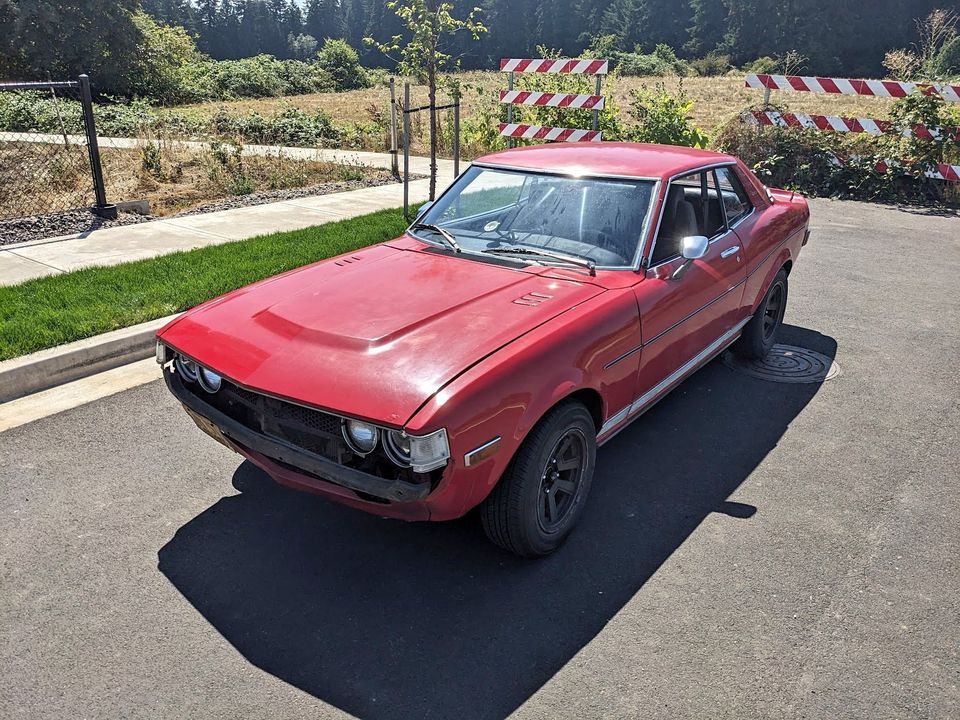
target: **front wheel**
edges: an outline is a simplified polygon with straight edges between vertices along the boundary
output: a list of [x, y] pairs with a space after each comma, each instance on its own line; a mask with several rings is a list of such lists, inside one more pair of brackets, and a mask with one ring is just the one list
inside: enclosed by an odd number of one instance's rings
[[557, 406], [540, 421], [525, 440], [498, 484], [481, 506], [481, 521], [487, 537], [496, 544], [520, 556], [531, 557], [546, 555], [556, 549], [573, 529], [583, 509], [590, 487], [595, 466], [596, 448], [596, 430], [590, 413], [580, 402], [570, 401]]
[[767, 355], [773, 346], [784, 316], [787, 301], [788, 287], [786, 270], [780, 269], [754, 315], [744, 328], [740, 337], [732, 348], [735, 354], [744, 359], [751, 360], [761, 359]]

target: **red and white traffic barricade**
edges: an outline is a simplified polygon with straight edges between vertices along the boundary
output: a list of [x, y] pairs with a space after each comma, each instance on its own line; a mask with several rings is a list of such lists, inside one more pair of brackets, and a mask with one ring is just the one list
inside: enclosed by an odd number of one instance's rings
[[[847, 133], [865, 133], [873, 135], [894, 134], [931, 140], [952, 140], [960, 143], [960, 128], [942, 128], [919, 125], [900, 127], [889, 121], [870, 118], [850, 118], [838, 116], [783, 112], [769, 109], [770, 91], [805, 92], [895, 98], [903, 98], [915, 92], [937, 96], [950, 103], [960, 103], [960, 85], [940, 83], [920, 83], [885, 80], [873, 80], [784, 75], [752, 74], [745, 78], [745, 87], [764, 90], [764, 109], [744, 113], [740, 119], [748, 124]], [[943, 164], [924, 172], [925, 177], [960, 183], [960, 166]], [[877, 165], [878, 172], [886, 172], [896, 165], [896, 160]]]
[[[609, 61], [597, 59], [505, 59], [500, 61], [500, 70], [509, 74], [508, 89], [500, 91], [500, 102], [507, 105], [507, 122], [500, 124], [499, 135], [509, 138], [508, 144], [512, 146], [514, 138], [575, 142], [589, 141], [594, 142], [602, 140], [599, 128], [599, 111], [604, 108], [605, 98], [600, 94], [602, 77], [609, 73]], [[596, 78], [596, 94], [584, 94], [514, 90], [514, 77], [516, 73], [544, 73], [590, 75]], [[515, 105], [575, 109], [584, 109], [592, 111], [592, 129], [558, 128], [518, 123], [514, 123], [514, 109]]]
[[960, 102], [960, 85], [929, 83], [920, 83], [886, 80], [830, 78], [807, 76], [793, 76], [762, 74], [751, 74], [746, 77], [746, 87], [755, 89], [853, 95], [898, 98], [906, 97], [917, 89], [927, 95], [935, 94], [952, 103]]
[[914, 136], [930, 140], [938, 140], [950, 137], [960, 138], [960, 128], [947, 128], [929, 127], [921, 124], [903, 128], [897, 127], [890, 121], [867, 118], [852, 118], [836, 116], [783, 112], [769, 110], [761, 111], [751, 111], [743, 117], [744, 121], [750, 124], [830, 131], [845, 133], [865, 133], [873, 135], [896, 133], [908, 137]]
[[606, 75], [609, 71], [609, 61], [593, 59], [502, 59], [500, 65], [501, 72], [520, 73], [561, 73], [595, 75]]
[[532, 139], [549, 141], [590, 142], [597, 142], [601, 140], [601, 135], [599, 131], [568, 128], [558, 128], [518, 123], [500, 123], [500, 135], [512, 138]]
[[573, 94], [514, 90], [500, 90], [500, 102], [506, 104], [541, 106], [550, 107], [567, 107], [577, 109], [586, 109], [603, 110], [605, 98], [599, 95]]

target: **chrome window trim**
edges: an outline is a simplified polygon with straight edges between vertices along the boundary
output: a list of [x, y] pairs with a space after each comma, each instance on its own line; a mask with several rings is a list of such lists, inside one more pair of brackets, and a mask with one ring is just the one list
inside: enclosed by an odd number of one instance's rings
[[[654, 233], [650, 236], [651, 240], [651, 245], [649, 250], [646, 254], [644, 266], [648, 269], [652, 269], [659, 266], [676, 259], [680, 254], [676, 254], [663, 260], [655, 265], [651, 265], [652, 257], [656, 244], [657, 238], [661, 225], [665, 207], [663, 203], [661, 207]], [[690, 175], [718, 169], [724, 167], [736, 167], [736, 161], [724, 161], [722, 162], [715, 162], [699, 167], [689, 169], [673, 175], [667, 181], [668, 191], [669, 193], [669, 185], [678, 179]], [[728, 226], [727, 230], [733, 230], [732, 226]], [[714, 239], [720, 239], [720, 235], [718, 237]]]
[[[470, 168], [477, 167], [499, 171], [559, 177], [597, 179], [604, 180], [617, 180], [653, 183], [649, 204], [637, 242], [637, 246], [632, 264], [624, 265], [595, 265], [595, 270], [638, 271], [643, 265], [643, 244], [648, 236], [656, 199], [659, 195], [662, 178], [646, 176], [636, 176], [589, 172], [583, 174], [561, 171], [552, 171], [548, 169], [478, 162], [473, 162], [465, 168], [464, 172], [440, 194], [434, 202], [437, 202], [456, 185], [456, 180], [464, 176]], [[427, 240], [411, 231], [412, 224], [404, 231], [413, 237], [436, 247], [447, 248], [447, 246], [435, 241]], [[465, 250], [462, 254], [488, 258], [477, 253]]]
[[[726, 223], [731, 230], [752, 214], [756, 209], [753, 202], [750, 198], [743, 183], [733, 170], [733, 177], [740, 186], [746, 199], [746, 201], [750, 207], [750, 212], [744, 214], [733, 223]], [[719, 177], [716, 171], [723, 168], [719, 167], [714, 169], [715, 178], [718, 190], [720, 193]], [[727, 213], [725, 204], [721, 202], [725, 219], [727, 217]], [[737, 193], [735, 187], [733, 192]]]
[[[637, 398], [629, 405], [619, 411], [604, 423], [597, 435], [598, 439], [625, 421], [629, 421], [619, 429], [623, 429], [661, 398], [672, 385], [693, 372], [709, 359], [724, 350], [751, 319], [751, 315], [740, 321], [679, 368]], [[601, 443], [608, 441], [613, 435], [600, 439]]]

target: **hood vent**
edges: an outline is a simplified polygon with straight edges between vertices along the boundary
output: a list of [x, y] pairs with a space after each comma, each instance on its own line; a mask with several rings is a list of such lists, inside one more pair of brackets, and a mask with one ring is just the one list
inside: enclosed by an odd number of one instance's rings
[[334, 261], [334, 264], [341, 266], [352, 264], [359, 261], [363, 259], [362, 257], [358, 256], [351, 256]]
[[553, 296], [535, 292], [531, 292], [512, 301], [514, 303], [520, 305], [534, 307], [532, 306], [537, 306], [553, 297]]

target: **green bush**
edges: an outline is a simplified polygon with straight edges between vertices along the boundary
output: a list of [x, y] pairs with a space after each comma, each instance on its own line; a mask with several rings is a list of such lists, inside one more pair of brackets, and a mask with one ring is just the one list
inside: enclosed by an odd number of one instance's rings
[[627, 130], [627, 137], [630, 141], [696, 147], [705, 147], [708, 138], [702, 131], [692, 125], [688, 115], [695, 102], [688, 99], [680, 81], [676, 95], [669, 93], [661, 82], [652, 89], [645, 87], [633, 91], [629, 112], [637, 123]]
[[691, 61], [690, 66], [699, 76], [718, 76], [726, 74], [731, 68], [730, 57], [728, 54], [722, 54], [714, 51], [701, 58]]
[[768, 56], [763, 56], [745, 65], [741, 69], [744, 73], [763, 74], [777, 74], [779, 71], [780, 61], [775, 58]]
[[157, 22], [143, 11], [137, 11], [133, 16], [133, 23], [141, 35], [140, 50], [132, 56], [127, 91], [132, 95], [151, 98], [163, 102], [180, 102], [198, 100], [206, 96], [205, 92], [188, 81], [192, 68], [210, 61], [197, 50], [195, 42], [183, 27], [166, 25]]
[[360, 64], [358, 52], [344, 40], [327, 38], [321, 50], [317, 54], [317, 65], [331, 78], [334, 90], [341, 91], [368, 87], [370, 82], [364, 69]]
[[71, 134], [83, 133], [83, 123], [81, 106], [79, 102], [61, 99], [53, 100], [48, 93], [34, 92], [2, 92], [0, 96], [0, 131], [56, 133], [64, 131]]
[[[845, 134], [743, 124], [737, 117], [720, 131], [713, 144], [715, 149], [738, 156], [753, 169], [767, 185], [800, 191], [807, 195], [849, 198], [885, 202], [938, 203], [957, 204], [960, 197], [954, 184], [926, 178], [924, 172], [937, 163], [960, 163], [960, 146], [954, 133], [947, 133], [938, 141], [902, 137], [898, 132], [876, 137], [863, 134]], [[944, 127], [957, 124], [956, 111], [950, 109], [942, 99], [917, 93], [896, 102], [890, 118], [895, 125], [905, 127], [918, 123]], [[878, 172], [877, 167], [882, 162], [888, 166], [887, 172]], [[785, 106], [773, 109], [786, 113]]]
[[943, 79], [960, 78], [960, 34], [951, 40], [945, 43], [939, 51], [929, 62], [926, 70], [930, 77]]
[[658, 44], [653, 53], [643, 54], [635, 51], [631, 53], [623, 52], [615, 52], [610, 55], [614, 66], [620, 74], [628, 76], [666, 76], [670, 75], [687, 76], [692, 74], [690, 65], [685, 61], [677, 57], [674, 50], [667, 44]]

